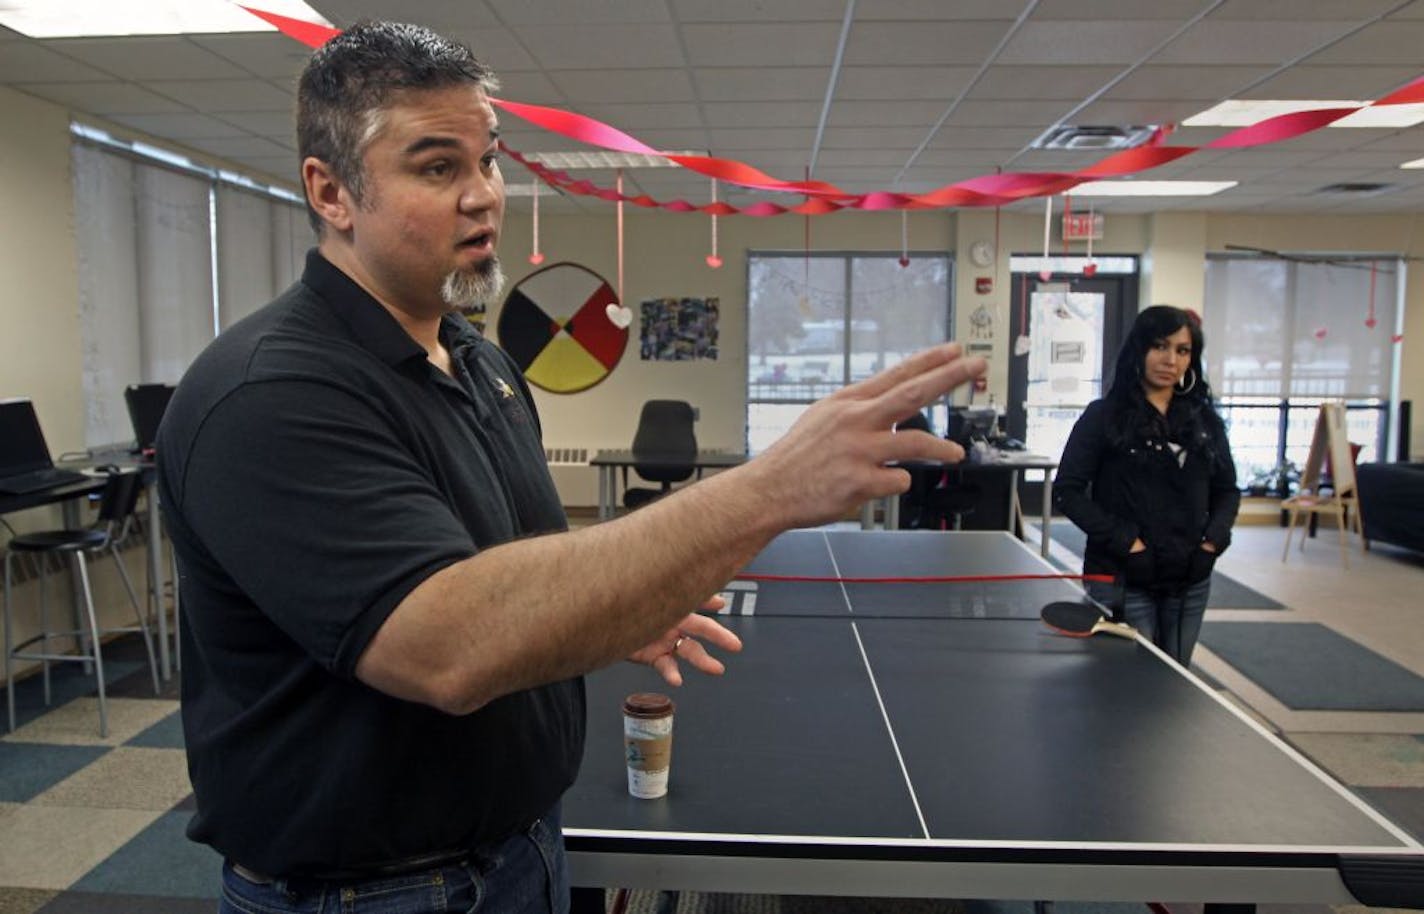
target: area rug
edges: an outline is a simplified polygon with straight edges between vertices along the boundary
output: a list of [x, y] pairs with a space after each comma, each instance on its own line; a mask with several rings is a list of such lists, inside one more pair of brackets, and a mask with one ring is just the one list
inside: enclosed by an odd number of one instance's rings
[[1321, 624], [1274, 622], [1207, 622], [1203, 628], [1200, 641], [1219, 657], [1293, 710], [1404, 711], [1424, 711], [1424, 678]]

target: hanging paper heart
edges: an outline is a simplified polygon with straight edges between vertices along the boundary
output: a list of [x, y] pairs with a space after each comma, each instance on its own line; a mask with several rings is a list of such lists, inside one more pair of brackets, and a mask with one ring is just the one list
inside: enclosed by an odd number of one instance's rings
[[607, 315], [610, 322], [620, 329], [626, 329], [630, 324], [633, 316], [631, 310], [616, 303], [609, 303], [605, 309]]
[[708, 266], [714, 269], [719, 268], [723, 265], [723, 261], [721, 257], [714, 254], [706, 256], [706, 262]]
[[1050, 280], [1053, 274], [1051, 270], [1047, 269], [1043, 269], [1038, 272], [1039, 279], [1045, 282]]
[[1391, 336], [1391, 343], [1398, 343], [1402, 342], [1403, 338], [1403, 334], [1395, 334]]
[[1031, 347], [1030, 338], [1026, 335], [1020, 335], [1015, 340], [1013, 349], [1015, 356], [1024, 356], [1028, 354]]
[[1315, 330], [1313, 334], [1314, 338], [1318, 340], [1324, 340], [1327, 335], [1327, 328], [1321, 327]]
[[535, 252], [528, 257], [528, 262], [532, 265], [538, 266], [538, 265], [542, 264], [545, 258], [543, 254]]
[[1364, 322], [1366, 327], [1370, 329], [1374, 329], [1377, 325], [1378, 322], [1376, 318], [1372, 317], [1368, 317]]
[[1082, 271], [1083, 276], [1091, 278], [1095, 275], [1098, 269], [1098, 265], [1094, 262], [1088, 262], [1083, 266]]
[[907, 268], [910, 263], [910, 259], [906, 256], [901, 255], [897, 262], [901, 268]]

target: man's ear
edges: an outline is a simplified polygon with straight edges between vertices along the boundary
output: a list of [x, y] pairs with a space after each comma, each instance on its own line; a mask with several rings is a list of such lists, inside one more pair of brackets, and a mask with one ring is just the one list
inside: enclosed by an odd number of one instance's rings
[[307, 157], [302, 161], [301, 174], [308, 203], [326, 225], [339, 232], [349, 231], [351, 227], [351, 212], [354, 202], [349, 191], [326, 162], [314, 157]]

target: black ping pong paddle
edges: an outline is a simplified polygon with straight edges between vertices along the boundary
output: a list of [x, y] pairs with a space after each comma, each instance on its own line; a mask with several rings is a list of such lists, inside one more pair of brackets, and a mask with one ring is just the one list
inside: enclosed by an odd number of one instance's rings
[[1087, 637], [1100, 632], [1135, 640], [1137, 633], [1135, 629], [1125, 623], [1115, 622], [1104, 616], [1098, 608], [1088, 603], [1065, 601], [1056, 601], [1048, 604], [1041, 611], [1041, 619], [1046, 625], [1059, 633], [1073, 637]]

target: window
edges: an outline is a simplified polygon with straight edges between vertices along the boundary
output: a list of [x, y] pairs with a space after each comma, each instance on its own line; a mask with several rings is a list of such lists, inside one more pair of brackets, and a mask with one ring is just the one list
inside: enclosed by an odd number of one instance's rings
[[1221, 256], [1208, 258], [1204, 323], [1206, 367], [1215, 394], [1221, 399], [1240, 483], [1245, 487], [1269, 479], [1284, 460], [1301, 467], [1309, 450], [1320, 401], [1327, 398], [1346, 400], [1349, 440], [1362, 445], [1360, 462], [1375, 460], [1385, 453], [1390, 403], [1394, 396], [1398, 293], [1404, 264], [1393, 254], [1375, 258], [1299, 255], [1299, 259], [1266, 259]]
[[[898, 254], [752, 253], [748, 261], [748, 389], [747, 444], [749, 453], [759, 453], [785, 432], [813, 401], [901, 361], [911, 353], [947, 339], [951, 322], [951, 259], [946, 253], [915, 253], [902, 268]], [[942, 432], [946, 423], [946, 406], [936, 405], [930, 420]]]
[[172, 153], [118, 140], [92, 128], [74, 124], [72, 152], [86, 423], [86, 445], [99, 448], [133, 437], [122, 392], [130, 383], [175, 383], [215, 333], [266, 302], [300, 275], [305, 250], [315, 241], [300, 200], [286, 191], [261, 185], [242, 176], [201, 167]]

